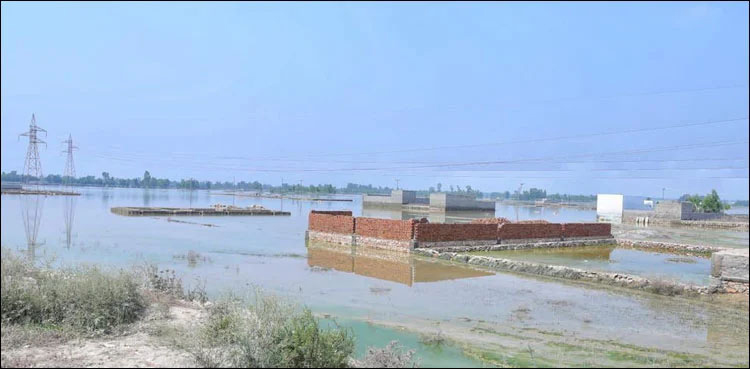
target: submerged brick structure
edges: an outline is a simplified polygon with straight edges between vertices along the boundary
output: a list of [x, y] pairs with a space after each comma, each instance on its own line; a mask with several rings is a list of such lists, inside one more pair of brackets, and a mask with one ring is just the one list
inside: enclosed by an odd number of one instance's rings
[[309, 216], [309, 226], [306, 237], [327, 242], [408, 251], [414, 248], [479, 247], [503, 244], [551, 243], [569, 240], [584, 239], [600, 240], [612, 238], [610, 224], [602, 223], [568, 223], [564, 224], [535, 221], [523, 223], [513, 223], [503, 218], [480, 219], [469, 223], [460, 224], [430, 223], [425, 219], [398, 220], [361, 217], [353, 217], [351, 211], [312, 211]]

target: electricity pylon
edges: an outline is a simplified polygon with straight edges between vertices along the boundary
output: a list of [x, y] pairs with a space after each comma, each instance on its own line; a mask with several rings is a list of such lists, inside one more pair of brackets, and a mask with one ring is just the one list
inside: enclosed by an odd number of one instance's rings
[[42, 140], [38, 137], [39, 132], [43, 132], [46, 137], [47, 131], [36, 125], [35, 115], [33, 113], [30, 124], [29, 131], [21, 134], [18, 136], [26, 136], [30, 138], [24, 165], [22, 182], [26, 183], [31, 177], [36, 177], [40, 183], [43, 180], [42, 175], [43, 177], [41, 161], [39, 155], [38, 144], [44, 144], [46, 148], [46, 142]]

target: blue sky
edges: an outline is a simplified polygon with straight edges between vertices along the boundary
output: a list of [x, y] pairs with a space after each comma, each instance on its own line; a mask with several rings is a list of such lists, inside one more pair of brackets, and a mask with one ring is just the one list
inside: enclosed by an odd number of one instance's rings
[[664, 186], [668, 196], [717, 190], [726, 198], [748, 198], [748, 3], [204, 3], [2, 3], [2, 171], [21, 170], [27, 144], [16, 136], [26, 130], [32, 113], [36, 113], [38, 124], [49, 131], [47, 148], [41, 154], [45, 173], [62, 173], [65, 161], [61, 142], [70, 132], [80, 149], [76, 154], [77, 175], [141, 176], [146, 168], [157, 177], [278, 182], [394, 185], [397, 177], [405, 188], [425, 188], [438, 182], [495, 191], [534, 187], [565, 193], [619, 193], [658, 196]]

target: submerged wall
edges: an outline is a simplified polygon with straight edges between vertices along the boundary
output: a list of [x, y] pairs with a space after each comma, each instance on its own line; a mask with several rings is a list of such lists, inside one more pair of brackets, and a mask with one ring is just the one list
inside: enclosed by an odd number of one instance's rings
[[417, 247], [428, 248], [460, 246], [481, 246], [503, 244], [512, 244], [536, 242], [549, 242], [580, 239], [612, 239], [610, 223], [568, 223], [564, 224], [540, 222], [526, 223], [508, 223], [506, 219], [489, 219], [460, 224], [430, 223], [424, 218], [420, 220], [413, 219], [401, 220], [361, 217], [354, 218], [351, 212], [312, 211], [309, 216], [308, 237], [334, 243], [369, 245], [380, 248], [407, 250]]

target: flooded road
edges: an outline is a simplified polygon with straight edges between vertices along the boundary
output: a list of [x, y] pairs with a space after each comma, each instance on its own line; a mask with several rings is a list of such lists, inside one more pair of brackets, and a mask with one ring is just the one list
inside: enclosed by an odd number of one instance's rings
[[[307, 305], [320, 314], [329, 314], [352, 327], [363, 342], [379, 335], [401, 340], [419, 351], [425, 365], [434, 365], [448, 357], [455, 366], [474, 365], [478, 359], [498, 363], [532, 359], [536, 364], [576, 362], [585, 354], [594, 363], [637, 364], [637, 355], [654, 355], [664, 349], [664, 358], [680, 355], [707, 364], [747, 365], [748, 333], [747, 302], [741, 302], [738, 308], [712, 302], [697, 302], [562, 281], [474, 269], [401, 255], [381, 254], [324, 245], [305, 245], [304, 237], [309, 210], [352, 210], [356, 216], [364, 214], [359, 196], [353, 196], [354, 202], [318, 202], [223, 196], [204, 191], [155, 190], [83, 188], [81, 197], [38, 197], [2, 195], [1, 245], [39, 259], [54, 258], [57, 264], [87, 263], [126, 267], [145, 262], [157, 263], [160, 268], [175, 269], [187, 284], [201, 282], [214, 297], [227, 291], [241, 291], [257, 286]], [[179, 217], [199, 224], [168, 222], [166, 217], [128, 217], [112, 214], [109, 209], [115, 206], [149, 206], [194, 207], [233, 202], [238, 206], [261, 205], [272, 209], [290, 211], [292, 216]], [[414, 335], [441, 333], [455, 341], [454, 348], [431, 354]], [[549, 209], [549, 221], [590, 221], [594, 211], [562, 209], [557, 213]], [[206, 258], [192, 264], [180, 257], [193, 250]], [[519, 210], [520, 219], [539, 219], [535, 209]], [[447, 219], [472, 218], [463, 214], [445, 214]], [[560, 346], [574, 342], [586, 350]], [[365, 329], [367, 322], [375, 324], [377, 332]], [[498, 209], [495, 215], [509, 217], [506, 210]], [[398, 211], [386, 217], [404, 217]], [[642, 352], [630, 346], [649, 348]], [[685, 266], [702, 267], [701, 262]]]

